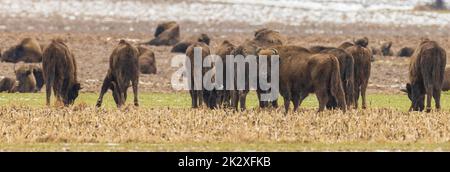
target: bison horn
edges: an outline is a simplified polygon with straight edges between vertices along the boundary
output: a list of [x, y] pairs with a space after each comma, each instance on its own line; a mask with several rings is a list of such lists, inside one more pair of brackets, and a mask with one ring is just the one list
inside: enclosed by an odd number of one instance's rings
[[274, 48], [272, 48], [273, 53], [274, 55], [278, 55], [278, 50]]

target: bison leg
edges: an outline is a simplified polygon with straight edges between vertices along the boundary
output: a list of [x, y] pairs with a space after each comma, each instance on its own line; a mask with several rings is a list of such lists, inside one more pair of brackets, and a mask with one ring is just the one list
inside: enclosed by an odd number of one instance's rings
[[363, 85], [361, 86], [361, 90], [362, 104], [362, 108], [365, 109], [367, 108], [366, 99], [366, 92], [368, 84], [368, 81], [365, 81]]
[[239, 98], [241, 111], [247, 110], [246, 109], [246, 100], [247, 92], [245, 91], [241, 91], [243, 92], [239, 94]]
[[231, 105], [236, 111], [238, 110], [239, 96], [238, 91], [236, 90], [232, 91], [231, 92]]
[[[134, 99], [134, 104], [135, 106], [139, 106], [138, 95], [138, 79], [134, 79], [132, 82], [133, 91]], [[126, 100], [126, 89], [124, 93], [125, 98]]]
[[441, 109], [440, 97], [441, 95], [441, 89], [435, 89], [433, 93], [433, 96], [435, 101], [436, 109], [439, 110]]
[[46, 87], [46, 105], [49, 106], [50, 104], [50, 100], [52, 87], [51, 82], [47, 82]]
[[359, 102], [358, 104], [360, 94], [361, 92], [360, 88], [362, 87], [358, 86], [356, 87], [355, 88], [354, 97], [354, 101], [355, 109], [358, 109], [358, 106]]
[[273, 108], [278, 108], [278, 102], [279, 101], [275, 100], [271, 102]]
[[433, 92], [433, 88], [430, 86], [428, 86], [426, 90], [427, 91], [426, 94], [427, 97], [426, 98], [427, 103], [426, 107], [426, 111], [427, 113], [431, 112], [431, 106], [432, 96], [434, 95]]
[[319, 104], [319, 108], [318, 112], [322, 112], [325, 108], [325, 107], [329, 100], [328, 92], [325, 90], [317, 90], [316, 93], [317, 99], [318, 97]]
[[288, 96], [284, 96], [284, 102], [285, 116], [288, 112], [290, 103], [290, 95]]
[[190, 91], [191, 99], [191, 104], [192, 108], [196, 108], [198, 107], [197, 102], [197, 95], [195, 90], [190, 90], [189, 93]]
[[111, 85], [111, 77], [108, 76], [110, 75], [106, 76], [103, 82], [100, 93], [99, 97], [97, 101], [96, 107], [101, 107], [104, 95], [111, 86], [110, 83]]
[[300, 95], [297, 93], [293, 93], [292, 96], [291, 96], [294, 107], [293, 111], [296, 112], [297, 112], [300, 102]]

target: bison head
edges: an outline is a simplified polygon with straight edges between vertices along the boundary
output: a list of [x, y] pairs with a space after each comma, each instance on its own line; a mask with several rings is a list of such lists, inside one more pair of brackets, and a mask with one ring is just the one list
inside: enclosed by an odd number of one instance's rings
[[66, 105], [70, 105], [74, 103], [75, 99], [77, 98], [79, 94], [79, 90], [83, 89], [81, 88], [81, 84], [80, 83], [76, 83], [74, 84], [73, 84], [71, 88], [70, 88], [67, 96], [67, 100], [64, 100], [64, 104]]
[[197, 41], [200, 42], [202, 42], [208, 45], [210, 44], [210, 39], [208, 35], [206, 34], [201, 34]]
[[358, 40], [354, 41], [354, 44], [358, 45], [362, 47], [367, 47], [369, 43], [369, 41], [367, 37], [363, 37], [365, 38], [356, 39]]
[[410, 111], [423, 111], [424, 109], [424, 107], [425, 93], [422, 91], [419, 90], [424, 90], [419, 88], [420, 85], [418, 84], [413, 84], [407, 83], [406, 85], [406, 89], [402, 89], [401, 91], [406, 92], [411, 102]]

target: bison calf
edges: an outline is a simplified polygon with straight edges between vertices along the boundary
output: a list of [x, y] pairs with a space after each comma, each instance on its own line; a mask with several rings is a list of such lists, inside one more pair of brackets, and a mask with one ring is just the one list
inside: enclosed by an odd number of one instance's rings
[[130, 81], [133, 89], [134, 99], [134, 105], [139, 107], [138, 96], [139, 68], [139, 58], [138, 60], [139, 50], [129, 43], [124, 40], [120, 40], [119, 44], [113, 51], [110, 57], [109, 69], [103, 83], [100, 94], [96, 106], [100, 107], [102, 103], [104, 94], [106, 93], [108, 89], [111, 89], [113, 97], [117, 106], [120, 107], [125, 104], [127, 96], [127, 90], [130, 86]]
[[60, 39], [54, 39], [48, 46], [45, 50], [43, 54], [43, 73], [46, 86], [46, 104], [50, 106], [50, 99], [52, 87], [57, 101], [61, 101], [61, 98], [65, 106], [73, 104], [75, 100], [78, 96], [81, 86], [77, 79], [77, 69], [76, 60], [74, 56], [67, 45]]
[[6, 77], [7, 78], [3, 78], [0, 82], [0, 92], [5, 92], [5, 91], [9, 93], [10, 93], [14, 92], [16, 80], [15, 79]]
[[432, 97], [434, 98], [436, 107], [439, 110], [441, 107], [440, 100], [442, 85], [444, 79], [444, 75], [446, 63], [446, 52], [436, 41], [425, 40], [421, 42], [413, 56], [411, 57], [409, 71], [409, 82], [406, 87], [407, 89], [408, 96], [412, 103], [409, 111], [424, 111], [424, 100], [426, 94], [426, 111], [429, 112], [431, 111], [431, 101]]

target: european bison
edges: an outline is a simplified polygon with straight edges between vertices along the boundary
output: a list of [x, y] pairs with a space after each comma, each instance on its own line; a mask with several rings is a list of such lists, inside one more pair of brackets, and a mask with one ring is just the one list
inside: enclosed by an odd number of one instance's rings
[[147, 43], [144, 44], [146, 44], [158, 46], [162, 46], [164, 45], [169, 46], [174, 45], [180, 41], [180, 29], [179, 25], [175, 22], [173, 21], [169, 21], [171, 22], [165, 22], [158, 25], [153, 36], [156, 37]]
[[[201, 42], [196, 42], [188, 47], [186, 51], [186, 55], [190, 63], [190, 70], [187, 71], [190, 72], [190, 78], [188, 78], [189, 90], [192, 102], [192, 108], [197, 108], [202, 105], [203, 101], [207, 106], [209, 108], [216, 108], [217, 95], [215, 90], [206, 90], [203, 83], [204, 83], [203, 78], [205, 76], [206, 72], [212, 69], [212, 67], [202, 67], [200, 70], [194, 66], [195, 62], [195, 55], [201, 55], [200, 57], [203, 64], [204, 59], [211, 54], [209, 47], [205, 43]], [[194, 77], [197, 72], [201, 72], [201, 78], [194, 79]], [[196, 54], [195, 51], [196, 48], [199, 48], [201, 54]], [[201, 87], [195, 87], [196, 83]]]
[[392, 42], [390, 40], [389, 42], [385, 42], [381, 45], [380, 50], [383, 56], [393, 56], [394, 54], [392, 50], [391, 51], [392, 46]]
[[[236, 47], [232, 43], [227, 40], [224, 40], [218, 48], [216, 54], [221, 58], [223, 66], [223, 84], [226, 88], [227, 82], [227, 77], [226, 79], [227, 70], [226, 59], [227, 55], [232, 55], [233, 52]], [[219, 105], [224, 105], [222, 106], [229, 107], [231, 104], [231, 91], [225, 89], [221, 91], [218, 91]]]
[[284, 104], [285, 112], [288, 113], [290, 102], [292, 101], [294, 105], [294, 111], [296, 111], [304, 99], [311, 93], [315, 93], [319, 101], [319, 112], [323, 110], [330, 99], [334, 98], [339, 107], [345, 112], [346, 108], [345, 95], [341, 81], [339, 61], [334, 55], [328, 54], [315, 54], [304, 48], [292, 46], [277, 46], [273, 52], [279, 52], [280, 61], [279, 70], [279, 81], [280, 93], [284, 100]]
[[190, 40], [185, 40], [178, 43], [171, 49], [171, 52], [178, 53], [186, 53], [186, 51], [188, 47], [196, 42], [202, 42], [208, 45], [210, 44], [210, 37], [206, 34], [202, 34], [197, 37], [189, 39]]
[[32, 38], [24, 38], [19, 44], [12, 47], [8, 49], [3, 53], [1, 57], [1, 61], [4, 62], [17, 63], [21, 61], [27, 63], [32, 63], [41, 62], [42, 60], [43, 53], [42, 52], [42, 48], [41, 46], [36, 39]]
[[156, 74], [157, 72], [157, 70], [155, 56], [154, 52], [149, 49], [149, 48], [142, 46], [138, 46], [139, 54], [139, 60], [140, 72], [143, 74]]
[[21, 67], [16, 70], [15, 69], [16, 80], [18, 81], [18, 85], [15, 91], [22, 93], [32, 93], [37, 91], [36, 88], [36, 80], [33, 72], [33, 68], [30, 66], [21, 66]]
[[347, 47], [346, 51], [353, 57], [354, 61], [354, 90], [353, 94], [354, 98], [353, 102], [355, 106], [355, 108], [358, 108], [358, 101], [360, 94], [362, 98], [362, 107], [364, 110], [367, 106], [366, 101], [366, 92], [370, 75], [372, 54], [370, 50], [361, 46], [357, 45]]
[[433, 96], [438, 111], [441, 107], [440, 100], [440, 96], [443, 82], [446, 63], [446, 52], [437, 42], [428, 40], [423, 40], [418, 47], [415, 52], [410, 61], [409, 74], [409, 82], [406, 87], [407, 89], [408, 96], [412, 103], [409, 111], [424, 111], [424, 104], [425, 94], [427, 99], [426, 111], [429, 112], [431, 111], [431, 100]]
[[127, 97], [127, 91], [130, 86], [130, 81], [133, 89], [134, 99], [134, 105], [139, 107], [138, 96], [139, 70], [139, 50], [135, 47], [129, 43], [124, 40], [121, 40], [110, 56], [109, 63], [109, 68], [106, 76], [103, 82], [101, 90], [96, 106], [100, 107], [102, 103], [104, 94], [106, 93], [108, 89], [111, 89], [113, 97], [117, 106], [120, 107], [125, 104]]
[[5, 92], [11, 93], [15, 91], [16, 80], [15, 79], [6, 77], [7, 78], [3, 78], [0, 82], [0, 92], [3, 92], [7, 91]]
[[414, 53], [414, 49], [409, 47], [404, 47], [400, 49], [397, 54], [398, 57], [411, 57]]
[[341, 45], [337, 48], [344, 49], [344, 50], [355, 45], [354, 43], [346, 41], [346, 42], [341, 43]]
[[81, 86], [77, 79], [77, 69], [76, 60], [73, 54], [70, 50], [68, 46], [60, 39], [55, 39], [51, 41], [50, 45], [48, 45], [43, 54], [43, 73], [46, 86], [46, 104], [50, 106], [50, 99], [52, 87], [57, 101], [61, 101], [61, 98], [65, 106], [73, 104], [78, 95]]
[[[347, 106], [351, 106], [354, 102], [353, 94], [354, 88], [354, 60], [352, 56], [344, 50], [342, 49], [331, 47], [318, 46], [314, 46], [310, 48], [310, 51], [314, 53], [326, 53], [334, 55], [338, 59], [340, 67], [341, 82], [342, 82], [344, 89], [346, 100]], [[327, 104], [327, 108], [336, 108], [337, 106], [335, 99], [330, 99], [330, 100]]]
[[362, 47], [367, 48], [367, 47], [369, 43], [369, 39], [366, 37], [362, 37], [364, 38], [360, 38], [355, 41], [354, 40], [354, 44], [358, 45]]

